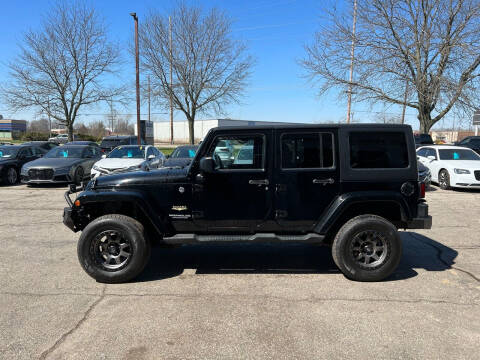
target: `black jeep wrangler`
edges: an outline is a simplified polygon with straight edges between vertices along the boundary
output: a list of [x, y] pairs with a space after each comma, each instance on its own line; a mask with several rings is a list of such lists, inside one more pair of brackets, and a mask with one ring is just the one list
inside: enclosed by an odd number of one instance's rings
[[[127, 281], [137, 276], [148, 262], [152, 243], [171, 244], [184, 244], [212, 242], [305, 242], [331, 245], [334, 262], [348, 278], [361, 281], [379, 281], [390, 275], [396, 268], [401, 258], [402, 246], [397, 229], [430, 229], [432, 222], [424, 196], [424, 185], [419, 183], [414, 139], [410, 125], [322, 125], [239, 127], [214, 128], [207, 134], [191, 164], [183, 168], [175, 167], [146, 172], [136, 172], [100, 177], [90, 182], [73, 202], [69, 196], [76, 191], [74, 186], [65, 194], [69, 207], [65, 208], [63, 222], [74, 231], [82, 231], [78, 246], [79, 261], [87, 273], [100, 282], [115, 283]], [[230, 146], [226, 157], [224, 145], [227, 141]]]

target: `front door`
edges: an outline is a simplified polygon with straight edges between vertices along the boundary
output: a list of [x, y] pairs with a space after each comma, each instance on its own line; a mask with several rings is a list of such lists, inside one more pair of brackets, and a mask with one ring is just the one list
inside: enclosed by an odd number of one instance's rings
[[275, 176], [276, 180], [275, 217], [278, 225], [282, 231], [297, 232], [307, 231], [320, 219], [321, 215], [339, 193], [339, 185], [338, 166], [335, 153], [337, 131], [333, 129], [287, 130], [276, 130], [276, 169]]
[[240, 133], [232, 135], [232, 130], [224, 135], [220, 133], [215, 137], [211, 145], [203, 155], [215, 159], [215, 170], [211, 173], [205, 173], [200, 175], [201, 180], [196, 180], [194, 187], [192, 216], [197, 229], [217, 233], [249, 233], [254, 232], [272, 216], [272, 198], [271, 173], [272, 165], [267, 154], [271, 153], [272, 148], [271, 138], [272, 130], [259, 130], [252, 134]]

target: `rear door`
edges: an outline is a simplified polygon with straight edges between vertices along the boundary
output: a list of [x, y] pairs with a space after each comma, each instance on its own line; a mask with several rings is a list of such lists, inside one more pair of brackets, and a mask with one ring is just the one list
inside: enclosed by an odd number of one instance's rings
[[314, 129], [310, 130], [286, 129], [276, 131], [276, 143], [275, 202], [275, 218], [281, 229], [289, 231], [306, 231], [314, 225], [339, 192], [339, 183], [338, 168], [335, 154], [337, 129]]

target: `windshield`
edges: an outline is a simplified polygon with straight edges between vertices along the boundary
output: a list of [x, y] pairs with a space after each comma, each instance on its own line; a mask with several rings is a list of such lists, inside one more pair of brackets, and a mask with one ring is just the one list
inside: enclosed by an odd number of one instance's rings
[[48, 158], [81, 158], [84, 148], [82, 147], [73, 147], [61, 146], [52, 149], [43, 157]]
[[0, 147], [0, 158], [15, 158], [18, 151], [18, 148], [14, 147]]
[[108, 158], [129, 158], [144, 159], [145, 157], [145, 148], [143, 147], [116, 147], [108, 156]]
[[480, 160], [480, 156], [475, 153], [474, 151], [465, 149], [441, 149], [443, 150], [439, 150], [439, 155], [441, 160]]
[[193, 158], [195, 155], [197, 150], [196, 148], [180, 147], [178, 148], [176, 148], [171, 155], [171, 158]]

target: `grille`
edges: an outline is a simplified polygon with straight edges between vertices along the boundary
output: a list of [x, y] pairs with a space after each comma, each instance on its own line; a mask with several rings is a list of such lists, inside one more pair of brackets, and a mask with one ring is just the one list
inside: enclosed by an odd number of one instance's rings
[[475, 172], [474, 170], [474, 173], [476, 180], [480, 181], [480, 170], [476, 170]]
[[53, 169], [29, 169], [28, 173], [30, 180], [51, 180], [53, 177], [54, 172]]

